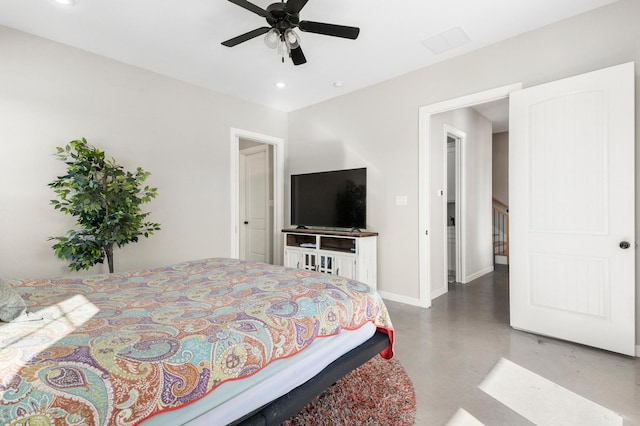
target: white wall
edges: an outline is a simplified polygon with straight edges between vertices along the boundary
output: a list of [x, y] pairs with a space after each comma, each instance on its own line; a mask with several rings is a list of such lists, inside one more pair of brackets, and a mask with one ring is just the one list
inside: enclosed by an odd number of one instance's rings
[[[54, 256], [48, 237], [61, 235], [74, 225], [72, 219], [53, 209], [48, 202], [55, 196], [47, 184], [64, 171], [64, 165], [54, 157], [55, 147], [64, 145], [70, 140], [84, 137], [128, 168], [142, 167], [152, 173], [148, 183], [159, 188], [159, 197], [143, 207], [152, 213], [150, 219], [162, 224], [162, 230], [148, 239], [129, 245], [115, 253], [115, 271], [159, 265], [190, 259], [230, 255], [230, 127], [285, 138], [287, 130], [286, 114], [171, 79], [79, 50], [0, 26], [0, 201], [0, 277], [33, 277], [68, 274], [67, 264]], [[105, 272], [99, 265], [92, 272]]]
[[[420, 107], [521, 81], [525, 87], [636, 60], [636, 77], [640, 76], [640, 26], [636, 23], [640, 12], [640, 2], [636, 0], [621, 0], [613, 4], [450, 60], [338, 98], [294, 112], [289, 114], [289, 163], [291, 172], [302, 172], [320, 165], [329, 169], [345, 166], [367, 166], [369, 170], [368, 228], [380, 232], [378, 256], [378, 285], [381, 290], [414, 300], [420, 298], [418, 272], [418, 242], [425, 230], [418, 229], [418, 111]], [[408, 195], [408, 206], [394, 206], [394, 195]], [[636, 126], [640, 126], [640, 107], [636, 106]]]
[[464, 273], [463, 282], [467, 283], [493, 270], [492, 221], [492, 126], [490, 121], [476, 111], [470, 108], [468, 112], [467, 141], [462, 147], [463, 155], [463, 164], [465, 180], [462, 184], [463, 191], [462, 200], [465, 213], [464, 220], [460, 220], [462, 228], [462, 244], [465, 255], [463, 269]]

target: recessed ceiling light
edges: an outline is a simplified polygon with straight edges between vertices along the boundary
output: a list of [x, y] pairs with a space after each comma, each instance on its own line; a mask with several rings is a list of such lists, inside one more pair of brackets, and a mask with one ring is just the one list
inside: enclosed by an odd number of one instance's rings
[[341, 81], [335, 81], [333, 84], [333, 86], [337, 88], [342, 87], [344, 83]]
[[286, 83], [281, 81], [279, 81], [274, 84], [277, 88], [282, 89], [286, 87]]
[[74, 6], [75, 4], [75, 0], [55, 0], [56, 3], [67, 6]]

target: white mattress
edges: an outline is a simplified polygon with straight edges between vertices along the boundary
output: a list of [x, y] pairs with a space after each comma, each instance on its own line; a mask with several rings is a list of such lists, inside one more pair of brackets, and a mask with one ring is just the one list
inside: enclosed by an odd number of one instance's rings
[[360, 328], [352, 331], [346, 330], [335, 336], [316, 339], [309, 347], [294, 357], [275, 361], [266, 368], [246, 379], [228, 382], [223, 384], [204, 398], [184, 408], [159, 414], [142, 423], [142, 426], [185, 424], [196, 426], [225, 425], [257, 409], [301, 385], [316, 375], [337, 358], [369, 339], [376, 332], [376, 326], [370, 322]]

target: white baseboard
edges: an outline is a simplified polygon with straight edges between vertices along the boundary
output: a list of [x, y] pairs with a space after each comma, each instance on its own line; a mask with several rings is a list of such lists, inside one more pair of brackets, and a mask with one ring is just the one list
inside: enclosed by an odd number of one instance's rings
[[485, 275], [494, 271], [494, 269], [493, 265], [492, 265], [488, 267], [466, 277], [466, 278], [464, 282], [465, 284], [470, 282]]
[[498, 264], [504, 265], [508, 265], [508, 258], [507, 256], [499, 255], [494, 255], [495, 263]]
[[424, 307], [419, 298], [415, 298], [396, 294], [378, 290], [378, 292], [383, 299], [391, 301], [419, 307]]
[[440, 296], [447, 293], [448, 291], [448, 286], [443, 286], [440, 290], [433, 293], [431, 295], [432, 300], [435, 299]]

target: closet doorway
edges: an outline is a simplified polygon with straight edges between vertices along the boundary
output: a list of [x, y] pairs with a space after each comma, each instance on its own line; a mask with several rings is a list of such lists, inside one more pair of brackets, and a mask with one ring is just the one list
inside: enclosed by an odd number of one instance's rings
[[274, 264], [282, 264], [281, 231], [283, 224], [282, 195], [284, 174], [283, 165], [284, 139], [232, 128], [230, 148], [231, 158], [230, 164], [231, 232], [230, 257]]

